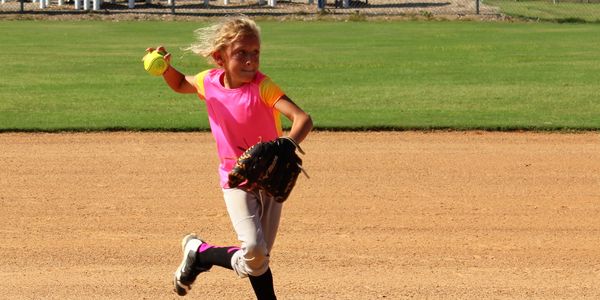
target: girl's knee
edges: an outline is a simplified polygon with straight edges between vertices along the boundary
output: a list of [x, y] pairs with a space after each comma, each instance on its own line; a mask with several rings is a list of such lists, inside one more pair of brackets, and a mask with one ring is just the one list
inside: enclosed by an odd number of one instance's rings
[[244, 258], [247, 268], [249, 275], [255, 276], [259, 276], [263, 274], [268, 269], [270, 257], [267, 249], [266, 245], [250, 244], [245, 249], [245, 253]]

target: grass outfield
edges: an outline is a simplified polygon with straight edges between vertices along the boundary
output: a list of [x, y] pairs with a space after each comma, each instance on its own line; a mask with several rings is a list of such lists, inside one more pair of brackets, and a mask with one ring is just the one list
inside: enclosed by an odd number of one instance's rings
[[500, 8], [502, 13], [511, 16], [539, 20], [543, 20], [561, 22], [593, 22], [600, 23], [600, 2], [597, 0], [541, 0], [482, 0], [487, 5], [495, 6]]
[[[316, 127], [322, 129], [420, 129], [443, 128], [500, 130], [523, 129], [546, 130], [564, 129], [585, 130], [600, 128], [600, 52], [596, 50], [600, 42], [600, 24], [579, 24], [472, 22], [295, 22], [259, 21], [263, 31], [263, 49], [260, 68], [281, 85], [290, 97], [312, 114]], [[202, 104], [195, 95], [179, 95], [170, 91], [160, 78], [145, 74], [140, 60], [146, 47], [162, 44], [172, 51], [174, 66], [186, 73], [194, 73], [208, 67], [201, 59], [181, 51], [193, 38], [192, 31], [204, 23], [190, 22], [12, 21], [0, 21], [0, 56], [3, 66], [0, 76], [0, 131], [121, 130], [205, 130], [209, 125]]]

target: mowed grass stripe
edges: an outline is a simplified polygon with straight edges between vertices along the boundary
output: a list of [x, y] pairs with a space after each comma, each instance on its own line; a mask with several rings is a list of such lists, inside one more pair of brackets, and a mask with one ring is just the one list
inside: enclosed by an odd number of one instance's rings
[[[595, 50], [600, 41], [600, 24], [582, 24], [471, 22], [296, 22], [258, 21], [263, 30], [261, 69], [281, 85], [288, 95], [312, 115], [318, 129], [429, 129], [433, 128], [506, 130], [520, 129], [547, 130], [565, 129], [584, 130], [600, 128], [600, 101], [598, 85], [600, 81], [600, 52]], [[140, 60], [147, 46], [165, 45], [173, 54], [173, 64], [184, 73], [191, 74], [209, 67], [202, 59], [180, 50], [193, 41], [192, 30], [207, 24], [198, 22], [0, 21], [1, 60], [5, 62], [0, 82], [0, 131], [120, 130], [208, 130], [208, 121], [202, 104], [195, 95], [181, 95], [171, 92], [160, 77], [152, 77], [144, 72]]]

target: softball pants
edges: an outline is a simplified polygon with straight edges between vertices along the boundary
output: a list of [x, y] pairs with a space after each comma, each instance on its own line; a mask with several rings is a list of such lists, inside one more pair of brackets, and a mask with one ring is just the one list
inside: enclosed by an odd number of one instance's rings
[[223, 189], [224, 197], [228, 213], [235, 231], [236, 231], [238, 239], [241, 243], [240, 249], [233, 256], [231, 260], [232, 267], [239, 277], [258, 276], [263, 275], [267, 270], [269, 266], [270, 252], [274, 244], [281, 216], [282, 204], [275, 201], [265, 193], [261, 191], [247, 191], [235, 188], [233, 189]]

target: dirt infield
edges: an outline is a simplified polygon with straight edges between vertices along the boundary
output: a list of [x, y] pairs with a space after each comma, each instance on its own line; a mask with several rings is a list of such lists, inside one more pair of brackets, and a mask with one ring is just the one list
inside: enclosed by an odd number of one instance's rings
[[[596, 133], [573, 134], [452, 132], [344, 133], [314, 132], [303, 145], [305, 166], [312, 178], [299, 178], [298, 186], [285, 206], [280, 233], [271, 257], [279, 299], [501, 299], [505, 298], [600, 299], [600, 135]], [[216, 245], [237, 243], [217, 187], [215, 146], [209, 133], [99, 133], [77, 134], [8, 134], [0, 134], [0, 299], [178, 299], [171, 291], [171, 275], [180, 260], [179, 238], [192, 230]], [[187, 299], [253, 299], [248, 281], [235, 278], [232, 271], [217, 269], [202, 275]]]

